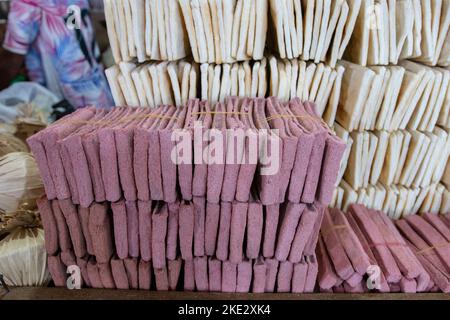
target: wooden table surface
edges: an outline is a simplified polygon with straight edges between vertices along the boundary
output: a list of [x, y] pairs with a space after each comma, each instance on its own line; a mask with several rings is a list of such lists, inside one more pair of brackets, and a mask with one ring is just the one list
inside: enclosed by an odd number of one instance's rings
[[450, 294], [361, 294], [302, 294], [298, 295], [294, 294], [231, 294], [168, 292], [135, 291], [105, 290], [86, 289], [80, 290], [70, 290], [62, 288], [12, 288], [8, 294], [1, 293], [0, 300], [185, 300], [189, 301], [196, 300], [278, 300], [379, 300], [450, 300]]

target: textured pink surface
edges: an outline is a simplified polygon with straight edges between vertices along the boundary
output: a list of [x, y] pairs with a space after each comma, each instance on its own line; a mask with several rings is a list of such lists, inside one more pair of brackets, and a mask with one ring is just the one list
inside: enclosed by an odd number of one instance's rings
[[152, 260], [154, 269], [161, 269], [166, 268], [166, 246], [165, 242], [167, 234], [168, 216], [168, 210], [167, 205], [158, 204], [156, 208], [154, 209], [152, 217]]
[[65, 173], [71, 196], [72, 202], [75, 204], [80, 204], [79, 192], [78, 191], [77, 181], [74, 170], [73, 169], [71, 156], [69, 152], [65, 146], [61, 144], [60, 150], [60, 154]]
[[140, 256], [140, 252], [139, 247], [140, 247], [139, 240], [139, 216], [138, 212], [137, 203], [128, 201], [125, 204], [126, 208], [127, 220], [128, 247], [129, 246], [128, 252], [130, 257], [134, 258], [138, 258]]
[[335, 286], [338, 281], [338, 277], [335, 272], [334, 268], [322, 239], [320, 237], [319, 241], [319, 245], [317, 249], [317, 256], [319, 268], [318, 275], [319, 285], [321, 289], [327, 290], [331, 289]]
[[[191, 151], [190, 158], [191, 161], [188, 161], [188, 163], [182, 163], [178, 165], [178, 178], [182, 200], [191, 201], [193, 196], [192, 194], [193, 182], [193, 172], [194, 168], [193, 163], [193, 152]], [[186, 108], [186, 117], [183, 129], [183, 134], [190, 134], [192, 138], [184, 142], [188, 144], [189, 151], [193, 149], [193, 117], [192, 113], [194, 110], [196, 102], [198, 111], [198, 101], [190, 100], [185, 108]], [[177, 157], [185, 158], [189, 155], [183, 152], [189, 152], [181, 148], [177, 147]]]
[[[212, 158], [208, 158], [207, 192], [207, 198], [208, 202], [216, 204], [220, 202], [225, 170], [227, 144], [226, 135], [226, 115], [223, 115], [226, 109], [223, 103], [218, 103], [216, 106], [216, 113], [213, 118], [213, 124], [210, 138], [212, 143], [221, 146], [221, 150], [216, 148], [214, 152], [210, 151], [209, 156], [220, 159], [218, 163], [213, 163]], [[218, 140], [217, 142], [215, 135], [222, 137], [221, 145]]]
[[[378, 230], [376, 226], [368, 216], [369, 214], [365, 208], [361, 206], [352, 205], [350, 208], [350, 212], [358, 223], [368, 239], [372, 244], [383, 244], [384, 242], [383, 237]], [[379, 245], [374, 247], [374, 253], [389, 283], [398, 283], [401, 279], [401, 273], [396, 263], [394, 258], [388, 248], [384, 246]]]
[[292, 243], [294, 239], [297, 227], [299, 223], [300, 218], [306, 206], [302, 204], [299, 205], [295, 204], [287, 204], [281, 223], [281, 227], [280, 227], [275, 257], [276, 257], [278, 261], [286, 261], [289, 255], [291, 248]]
[[308, 265], [304, 262], [293, 265], [295, 266], [294, 267], [292, 281], [292, 292], [295, 293], [304, 293], [305, 291], [306, 280], [308, 269]]
[[[267, 104], [267, 115], [266, 112], [266, 106], [265, 99], [257, 99], [250, 102], [252, 109], [254, 124], [258, 130], [262, 130], [261, 132], [266, 133], [262, 136], [260, 136], [260, 142], [264, 141], [263, 146], [266, 150], [267, 156], [271, 158], [276, 156], [278, 157], [279, 165], [275, 174], [267, 175], [263, 175], [260, 171], [263, 167], [267, 167], [271, 165], [271, 163], [263, 164], [261, 162], [257, 175], [259, 180], [258, 186], [261, 202], [265, 205], [270, 205], [279, 203], [280, 182], [281, 166], [284, 162], [283, 155], [285, 131], [284, 130], [283, 122], [278, 119], [272, 121], [273, 126], [271, 128], [266, 119], [274, 115], [275, 114], [269, 111], [275, 111], [270, 107], [270, 103]], [[278, 140], [279, 144], [279, 151], [277, 155], [273, 154], [274, 143]], [[270, 132], [270, 129], [278, 130], [278, 134]]]
[[265, 292], [267, 293], [271, 293], [275, 292], [275, 289], [277, 277], [279, 266], [279, 261], [278, 261], [274, 259], [266, 259], [265, 262], [267, 270], [266, 277], [266, 281]]
[[[110, 260], [114, 252], [114, 246], [112, 231], [112, 226], [111, 217], [106, 206], [101, 204], [95, 204], [90, 208], [89, 221], [89, 230], [90, 236], [92, 240], [93, 250], [95, 254], [97, 261], [101, 263], [109, 263]], [[116, 251], [117, 249], [117, 239], [116, 241]]]
[[95, 200], [97, 202], [102, 202], [106, 200], [105, 188], [103, 182], [99, 149], [100, 148], [99, 143], [98, 137], [95, 133], [89, 135], [82, 140], [85, 153], [88, 163], [91, 176], [92, 184]]
[[52, 207], [53, 215], [55, 219], [58, 232], [59, 245], [62, 251], [67, 251], [71, 249], [72, 247], [71, 238], [70, 240], [70, 235], [66, 222], [59, 205], [58, 201], [54, 200], [53, 202], [52, 200]]
[[230, 235], [230, 254], [229, 259], [231, 263], [238, 264], [242, 262], [243, 258], [243, 248], [247, 221], [248, 209], [248, 204], [235, 202], [233, 205], [231, 220]]
[[117, 159], [119, 171], [120, 182], [123, 192], [124, 198], [128, 201], [137, 201], [137, 192], [135, 182], [133, 166], [133, 148], [134, 144], [133, 141], [134, 131], [129, 128], [122, 128], [114, 131], [115, 135], [115, 141], [117, 152]]
[[131, 289], [138, 289], [139, 287], [138, 274], [138, 260], [135, 258], [129, 258], [124, 260], [124, 264], [128, 279], [130, 286]]
[[130, 289], [130, 285], [128, 279], [127, 272], [125, 268], [124, 261], [122, 260], [116, 259], [112, 259], [111, 262], [111, 268], [115, 284], [117, 289], [126, 290]]
[[333, 194], [335, 187], [337, 179], [342, 158], [346, 149], [346, 144], [335, 136], [329, 135], [326, 141], [321, 174], [320, 179], [318, 193], [318, 201], [325, 205], [329, 204], [332, 200]]
[[181, 203], [180, 207], [179, 218], [179, 227], [180, 247], [181, 255], [184, 260], [193, 260], [193, 250], [194, 228], [194, 205], [190, 203]]
[[[166, 256], [168, 260], [176, 260], [178, 256], [178, 243], [179, 221], [179, 216], [180, 204], [178, 203], [168, 204], [168, 226], [167, 230], [166, 249]], [[170, 269], [169, 274], [170, 276]]]
[[222, 262], [213, 258], [209, 258], [208, 261], [208, 265], [209, 287], [209, 291], [212, 292], [221, 292], [222, 286]]
[[83, 147], [82, 143], [82, 139], [80, 135], [74, 135], [67, 138], [61, 143], [65, 144], [63, 146], [59, 144], [59, 149], [66, 148], [71, 160], [73, 168], [76, 168], [76, 172], [74, 174], [78, 191], [78, 195], [80, 204], [84, 207], [89, 207], [94, 200], [94, 195], [92, 185], [91, 176], [86, 156]]
[[436, 230], [440, 232], [440, 233], [446, 240], [446, 241], [450, 242], [450, 227], [446, 225], [440, 217], [436, 215], [432, 214], [426, 214], [423, 216], [427, 222], [433, 226]]
[[105, 189], [105, 195], [107, 200], [111, 202], [115, 202], [120, 200], [122, 194], [120, 186], [120, 181], [118, 169], [117, 149], [115, 144], [114, 131], [110, 128], [106, 128], [99, 130], [98, 135], [100, 145], [100, 157], [102, 173], [103, 182]]
[[103, 289], [103, 283], [102, 283], [97, 264], [94, 259], [90, 259], [87, 265], [87, 269], [90, 281], [93, 288], [98, 289]]
[[45, 232], [44, 232], [46, 252], [50, 255], [55, 255], [59, 249], [58, 234], [57, 226], [55, 218], [53, 214], [52, 203], [44, 197], [37, 200], [37, 203], [40, 215]]
[[148, 157], [149, 152], [148, 149], [148, 143], [147, 132], [140, 128], [137, 128], [134, 133], [134, 144], [133, 148], [134, 152], [133, 157], [133, 163], [135, 182], [137, 194], [137, 198], [141, 201], [150, 201], [149, 174], [148, 168], [149, 166]]
[[264, 258], [273, 258], [275, 254], [275, 250], [277, 234], [279, 220], [280, 214], [280, 205], [273, 205], [265, 207], [265, 225], [264, 230], [263, 253]]
[[168, 273], [169, 289], [174, 292], [177, 288], [178, 283], [180, 275], [182, 265], [182, 261], [180, 257], [177, 259], [168, 261]]
[[206, 208], [206, 199], [202, 198], [194, 197], [193, 201], [194, 207], [194, 257], [203, 257], [205, 254], [205, 230]]
[[167, 269], [165, 268], [161, 268], [163, 269], [155, 269], [154, 271], [155, 275], [155, 279], [157, 291], [168, 291], [169, 289], [169, 282], [168, 278]]
[[249, 293], [250, 291], [251, 284], [252, 280], [252, 264], [251, 260], [247, 260], [242, 262], [237, 266], [237, 279], [236, 292], [239, 293]]
[[90, 234], [89, 227], [89, 222], [90, 210], [91, 209], [87, 208], [78, 207], [78, 215], [86, 245], [86, 249], [88, 254], [91, 255], [95, 255], [93, 247], [92, 238]]
[[253, 277], [252, 292], [255, 293], [263, 293], [265, 292], [266, 284], [266, 276], [267, 270], [265, 262], [261, 259], [257, 259], [254, 264], [253, 267]]
[[250, 191], [257, 168], [257, 165], [250, 163], [249, 159], [250, 151], [250, 144], [249, 139], [256, 141], [258, 141], [258, 134], [252, 120], [251, 113], [251, 107], [248, 99], [243, 99], [240, 110], [240, 119], [243, 124], [247, 130], [247, 137], [245, 141], [244, 153], [245, 161], [241, 164], [237, 182], [236, 196], [236, 200], [242, 202], [248, 202], [250, 198]]
[[298, 263], [302, 260], [306, 245], [310, 239], [313, 235], [314, 226], [319, 218], [319, 215], [315, 208], [311, 206], [307, 206], [303, 212], [300, 219], [292, 244], [288, 260], [293, 263]]
[[280, 293], [287, 293], [291, 292], [291, 286], [293, 273], [293, 269], [294, 267], [292, 263], [288, 261], [284, 262], [281, 262], [279, 268], [277, 280], [277, 292]]
[[313, 293], [314, 291], [318, 273], [318, 266], [317, 261], [315, 256], [311, 256], [307, 257], [308, 270], [306, 278], [305, 287], [305, 293]]
[[[202, 160], [202, 164], [195, 164], [194, 168], [193, 181], [193, 187], [192, 191], [194, 197], [206, 197], [207, 193], [207, 188], [208, 166]], [[212, 116], [209, 114], [205, 114], [207, 115], [197, 117], [195, 120], [202, 121], [203, 128], [201, 132], [203, 137], [205, 130], [211, 129], [212, 123]], [[194, 106], [194, 110], [198, 110], [195, 112], [201, 112], [210, 113], [211, 109], [208, 102], [199, 102], [198, 108]], [[202, 146], [203, 150], [207, 147], [208, 143], [204, 140]]]
[[152, 202], [145, 202], [139, 201], [138, 204], [139, 226], [139, 241], [141, 258], [148, 263], [152, 257], [152, 207]]
[[64, 265], [61, 260], [61, 258], [58, 254], [58, 256], [48, 256], [48, 269], [51, 275], [54, 282], [55, 282], [55, 286], [60, 287], [65, 287], [66, 285], [66, 280], [67, 278], [66, 273], [66, 269]]
[[99, 274], [100, 278], [103, 288], [108, 289], [116, 289], [115, 285], [114, 280], [111, 269], [110, 263], [105, 263], [103, 264], [97, 264]]
[[206, 210], [205, 233], [205, 254], [208, 256], [215, 256], [218, 231], [220, 219], [220, 212], [221, 208], [220, 204], [212, 204], [208, 202], [206, 205]]
[[57, 198], [57, 194], [50, 170], [44, 146], [41, 140], [42, 132], [28, 138], [27, 142], [36, 160], [43, 182], [48, 199], [52, 200]]
[[259, 257], [261, 247], [264, 222], [263, 206], [259, 203], [250, 203], [248, 207], [247, 227], [246, 238], [246, 244], [247, 242], [246, 251], [246, 257], [249, 259], [255, 259]]
[[[231, 136], [227, 136], [226, 160], [221, 197], [222, 202], [232, 202], [235, 198], [241, 162], [244, 150], [244, 144], [239, 144], [239, 138], [235, 138]], [[225, 103], [227, 112], [226, 123], [227, 121], [227, 129], [238, 130], [243, 130], [238, 132], [244, 133], [244, 127], [238, 116], [236, 114], [239, 110], [239, 99], [231, 97], [227, 99]]]
[[197, 291], [202, 292], [206, 292], [209, 290], [208, 271], [208, 258], [206, 257], [195, 257], [194, 260], [195, 283], [196, 285]]
[[354, 275], [355, 271], [351, 263], [347, 256], [343, 247], [337, 235], [337, 231], [338, 232], [334, 226], [331, 216], [328, 210], [326, 209], [321, 230], [322, 238], [328, 249], [328, 252], [334, 264], [337, 273], [342, 280], [347, 280]]
[[90, 282], [88, 273], [87, 268], [88, 261], [87, 258], [77, 258], [77, 263], [75, 263], [79, 266], [81, 273], [84, 286], [91, 287], [91, 282]]
[[224, 261], [228, 260], [229, 251], [230, 235], [231, 223], [232, 211], [232, 207], [231, 203], [222, 203], [221, 205], [220, 222], [218, 238], [217, 242], [217, 246], [216, 255], [219, 260]]
[[184, 291], [194, 291], [195, 289], [195, 276], [194, 263], [193, 259], [189, 260], [185, 260], [184, 265]]
[[[371, 264], [369, 258], [365, 252], [345, 217], [344, 213], [339, 210], [333, 209], [329, 211], [332, 221], [333, 220], [335, 225], [343, 227], [341, 229], [337, 230], [337, 234], [347, 255], [353, 266], [355, 270], [359, 275], [364, 276], [368, 269]], [[391, 238], [386, 241], [394, 243], [396, 240], [395, 238]]]
[[72, 241], [74, 252], [77, 257], [81, 258], [85, 256], [87, 252], [86, 248], [86, 244], [82, 229], [78, 215], [77, 209], [73, 203], [69, 200], [60, 200], [59, 202], [61, 210], [66, 220], [66, 224], [67, 224]]
[[128, 257], [128, 253], [129, 248], [128, 241], [128, 230], [127, 223], [128, 225], [127, 219], [125, 201], [122, 200], [118, 202], [111, 204], [111, 207], [113, 212], [114, 230], [114, 234], [116, 249], [117, 254], [120, 259], [124, 259]]
[[76, 258], [72, 250], [67, 251], [61, 252], [60, 256], [63, 263], [66, 267], [73, 265], [76, 265]]
[[152, 282], [152, 266], [151, 262], [150, 262], [142, 260], [139, 262], [138, 271], [139, 289], [142, 290], [150, 290]]
[[237, 265], [228, 261], [226, 261], [222, 263], [222, 292], [227, 293], [234, 293], [236, 292], [237, 284]]
[[435, 252], [439, 257], [445, 264], [447, 272], [450, 272], [450, 247], [441, 245], [447, 243], [446, 239], [436, 230], [427, 222], [418, 216], [409, 216], [407, 219], [408, 222], [416, 232], [432, 246], [435, 248]]

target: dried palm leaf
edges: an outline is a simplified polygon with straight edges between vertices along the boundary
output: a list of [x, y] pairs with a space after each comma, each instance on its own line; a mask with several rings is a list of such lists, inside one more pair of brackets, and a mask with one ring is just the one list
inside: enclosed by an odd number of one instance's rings
[[2, 157], [10, 153], [19, 152], [27, 152], [28, 150], [26, 144], [16, 137], [10, 134], [4, 133], [0, 133], [0, 157]]
[[0, 159], [0, 209], [8, 213], [16, 211], [20, 204], [28, 200], [32, 200], [36, 199], [44, 194], [43, 184], [34, 158], [28, 153], [19, 152], [17, 153], [11, 153], [1, 158]]
[[15, 229], [0, 241], [0, 269], [5, 281], [8, 286], [46, 286], [50, 280], [50, 276], [47, 267], [47, 256], [44, 244], [44, 231], [40, 228], [29, 228], [21, 226]]

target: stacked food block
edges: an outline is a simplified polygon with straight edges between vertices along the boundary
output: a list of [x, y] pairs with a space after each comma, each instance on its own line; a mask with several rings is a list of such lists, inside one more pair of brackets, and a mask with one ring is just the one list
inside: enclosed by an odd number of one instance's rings
[[57, 286], [65, 285], [65, 267], [72, 265], [88, 269], [83, 275], [86, 285], [98, 288], [149, 288], [152, 277], [158, 290], [179, 289], [205, 291], [244, 292], [313, 292], [317, 271], [315, 249], [324, 209], [331, 201], [341, 159], [346, 147], [317, 116], [314, 103], [301, 103], [298, 98], [283, 104], [277, 98], [261, 99], [229, 99], [212, 107], [207, 101], [190, 100], [185, 107], [162, 106], [155, 109], [118, 107], [110, 111], [86, 108], [71, 114], [28, 140], [37, 161], [45, 184], [47, 199], [40, 200], [40, 208], [46, 231], [50, 269]]
[[323, 62], [327, 62], [331, 67], [335, 67], [337, 61], [342, 58], [351, 38], [363, 0], [340, 0], [336, 1], [328, 0], [281, 0], [283, 1], [270, 0], [271, 27], [269, 29], [269, 34], [273, 40], [268, 42], [274, 44], [274, 48], [282, 59], [288, 58], [289, 59], [299, 58], [304, 61], [312, 60], [316, 63]]
[[226, 98], [230, 96], [254, 98], [265, 98], [267, 94], [267, 61], [264, 57], [261, 61], [248, 61], [230, 64], [202, 64], [200, 67], [200, 74], [201, 99], [209, 101], [212, 105], [218, 102], [224, 102]]
[[344, 58], [364, 66], [369, 65], [380, 65], [397, 64], [400, 60], [413, 59], [428, 65], [448, 66], [450, 62], [450, 48], [449, 44], [450, 36], [449, 30], [450, 22], [450, 4], [446, 1], [440, 1], [426, 0], [422, 1], [412, 0], [370, 0], [362, 2], [361, 11], [356, 22], [355, 33], [349, 44], [349, 50], [345, 53]]
[[276, 96], [283, 101], [289, 101], [290, 99], [299, 98], [303, 101], [312, 101], [316, 103], [318, 113], [331, 128], [334, 125], [337, 109], [340, 97], [342, 81], [345, 70], [345, 68], [341, 66], [333, 68], [323, 63], [316, 64], [312, 62], [306, 62], [298, 60], [279, 60], [272, 56], [269, 58], [270, 74], [270, 95]]
[[441, 291], [446, 293], [450, 292], [448, 271], [450, 266], [447, 252], [450, 230], [449, 217], [427, 214], [423, 217], [412, 215], [406, 219], [397, 221], [397, 227], [383, 212], [368, 209], [360, 205], [351, 205], [347, 214], [337, 209], [326, 210], [321, 230], [317, 255], [319, 266], [318, 284], [322, 292], [356, 293], [371, 292], [401, 292], [408, 293]]
[[199, 73], [198, 66], [185, 60], [181, 60], [174, 62], [150, 62], [139, 64], [132, 62], [122, 62], [106, 70], [106, 74], [116, 105], [123, 105], [147, 107], [154, 108], [160, 105], [172, 105], [181, 106], [186, 105], [189, 99], [193, 99], [197, 97]]
[[194, 59], [197, 63], [212, 63], [219, 64], [250, 60], [262, 60], [264, 53], [268, 24], [268, 0], [179, 0], [179, 2], [187, 31], [192, 52]]
[[343, 161], [340, 174], [345, 180], [336, 191], [333, 205], [344, 209], [354, 201], [386, 212], [392, 217], [400, 217], [405, 214], [429, 212], [438, 213], [447, 208], [446, 196], [449, 192], [440, 184], [450, 152], [449, 129], [438, 119], [447, 116], [450, 105], [450, 72], [444, 69], [426, 66], [408, 61], [402, 61], [399, 66], [390, 66], [364, 67], [341, 60], [346, 69], [344, 75], [335, 128], [337, 135], [348, 142], [349, 154]]
[[[447, 115], [450, 107], [449, 85], [450, 81], [450, 71], [441, 68], [431, 67], [408, 61], [403, 61], [397, 66], [387, 66], [365, 67], [344, 61], [340, 62], [345, 68], [343, 83], [337, 118], [338, 123], [349, 131], [378, 130], [393, 131], [409, 129], [432, 132], [439, 120]], [[446, 119], [440, 121], [445, 124]]]
[[174, 61], [184, 58], [190, 54], [190, 50], [186, 30], [177, 0], [104, 0], [105, 14], [107, 25], [108, 35], [113, 55], [116, 63], [123, 62], [129, 62], [135, 59], [140, 62], [144, 62], [148, 60], [167, 61]]
[[448, 244], [450, 240], [450, 216], [438, 217], [434, 215], [428, 214], [423, 217], [412, 216], [405, 220], [397, 221], [397, 226], [406, 240], [407, 244], [416, 255], [419, 260], [430, 275], [432, 280], [437, 288], [435, 288], [447, 293], [450, 293], [450, 276], [449, 278], [450, 263], [448, 253]]
[[441, 183], [450, 154], [449, 127], [448, 123], [450, 107], [450, 72], [446, 67], [445, 39], [449, 31], [450, 3], [446, 1], [387, 1], [363, 1], [349, 47], [344, 56], [348, 60], [339, 62], [345, 69], [334, 129], [339, 137], [348, 142], [348, 149], [343, 160], [339, 177], [342, 177], [332, 202], [333, 206], [346, 210], [351, 203], [359, 203], [378, 210], [382, 210], [393, 218], [424, 212], [439, 213], [448, 211], [448, 189]]

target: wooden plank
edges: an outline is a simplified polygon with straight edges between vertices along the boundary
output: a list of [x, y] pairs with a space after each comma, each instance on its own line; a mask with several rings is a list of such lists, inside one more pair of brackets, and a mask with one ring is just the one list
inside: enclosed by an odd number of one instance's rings
[[13, 288], [8, 294], [0, 293], [0, 300], [104, 300], [184, 300], [188, 301], [201, 300], [228, 300], [232, 301], [241, 300], [249, 300], [247, 301], [260, 300], [273, 301], [280, 300], [303, 301], [314, 300], [450, 300], [450, 295], [442, 294], [351, 294], [248, 294], [237, 294], [203, 293], [167, 292], [137, 291], [131, 290], [127, 291], [113, 290], [97, 290], [93, 289], [71, 290], [60, 288]]

